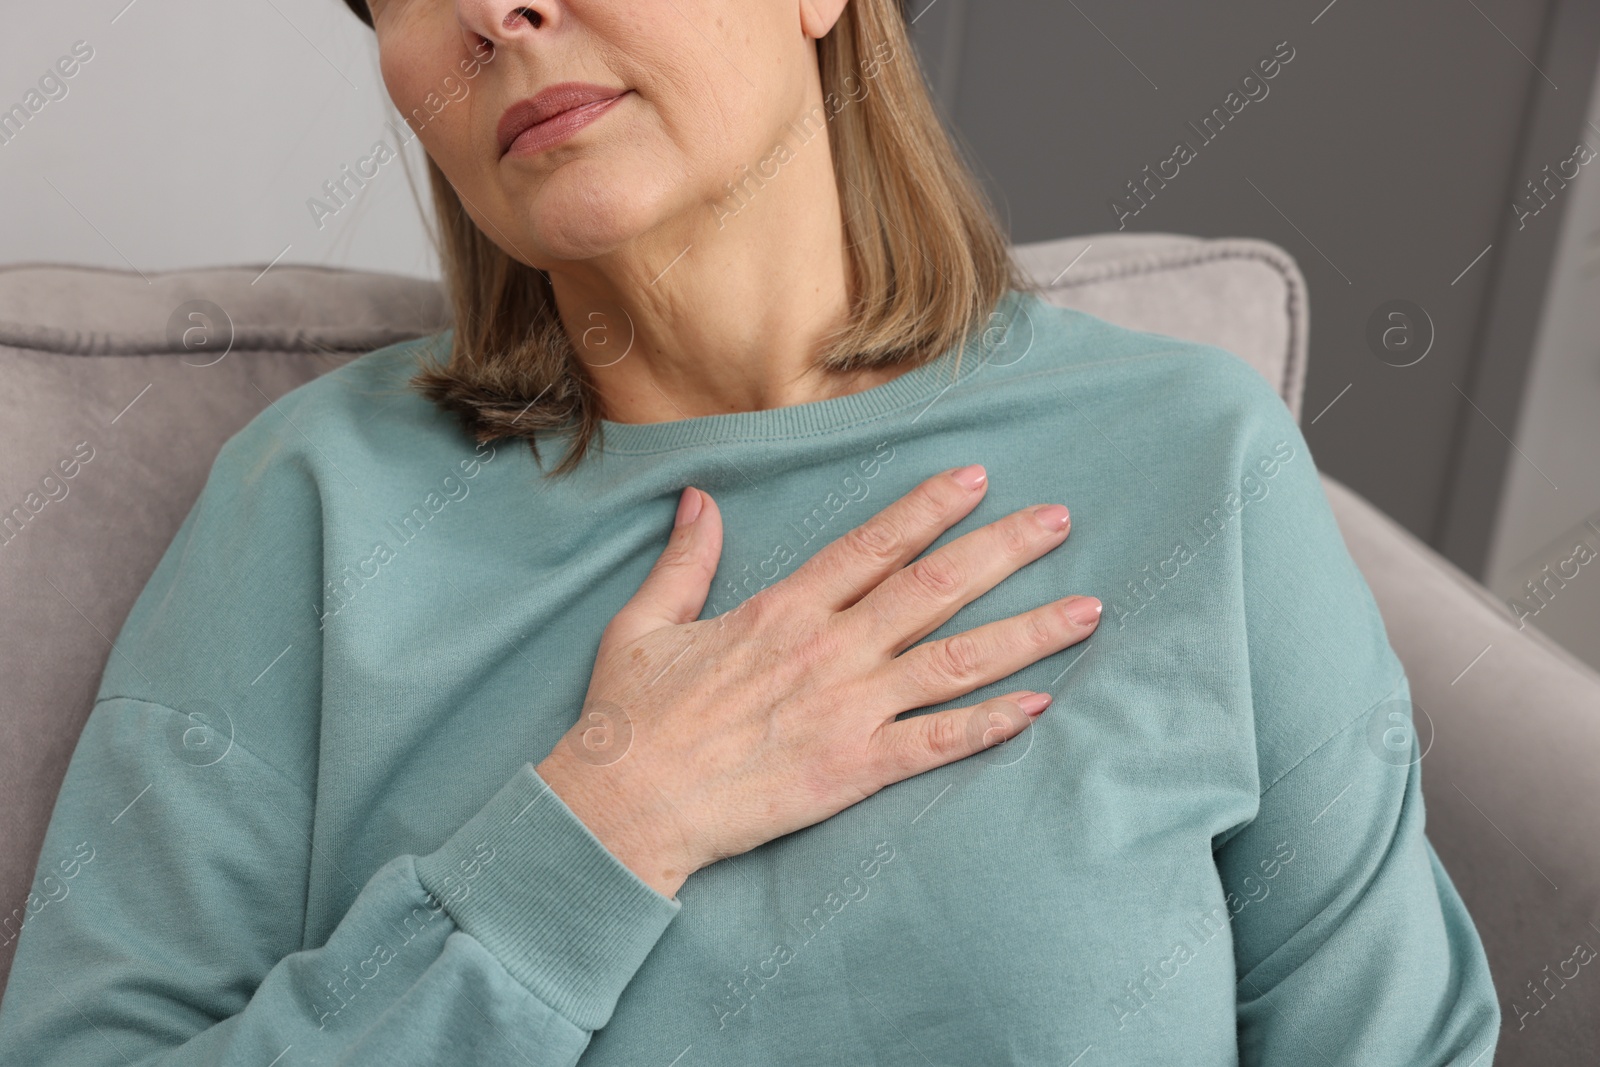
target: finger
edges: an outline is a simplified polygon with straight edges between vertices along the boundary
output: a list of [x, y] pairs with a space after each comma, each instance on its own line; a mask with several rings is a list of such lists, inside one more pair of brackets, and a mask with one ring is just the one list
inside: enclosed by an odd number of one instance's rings
[[943, 532], [968, 514], [982, 499], [987, 482], [982, 466], [972, 465], [935, 474], [855, 528], [823, 547], [788, 578], [769, 588], [837, 613], [856, 603], [861, 597], [928, 547]]
[[695, 621], [703, 608], [720, 558], [723, 533], [719, 510], [709, 494], [690, 486], [682, 492], [668, 543], [639, 588], [608, 625], [604, 640], [625, 644], [660, 627]]
[[1102, 607], [1099, 599], [1073, 595], [1011, 617], [988, 623], [952, 636], [912, 647], [882, 668], [888, 672], [885, 695], [895, 706], [910, 708], [940, 703], [1008, 676], [1045, 657], [1082, 641], [1097, 629]]
[[874, 735], [869, 748], [869, 761], [882, 787], [980, 752], [1021, 733], [1050, 703], [1049, 695], [1022, 690], [976, 704], [885, 723]]
[[935, 630], [964, 606], [1028, 563], [1062, 544], [1070, 529], [1070, 517], [1064, 505], [1050, 504], [1022, 510], [964, 535], [888, 577], [843, 613], [839, 620], [874, 646], [895, 656]]

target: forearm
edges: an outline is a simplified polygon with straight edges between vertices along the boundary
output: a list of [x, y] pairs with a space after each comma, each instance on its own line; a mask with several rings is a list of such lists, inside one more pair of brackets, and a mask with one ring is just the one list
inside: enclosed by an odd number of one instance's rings
[[[0, 1021], [0, 1062], [40, 1065], [267, 1064], [292, 1047], [293, 1062], [378, 1062], [415, 1067], [452, 1061], [457, 1047], [473, 1047], [489, 1062], [574, 1063], [679, 907], [646, 887], [607, 853], [526, 765], [433, 853], [396, 856], [369, 875], [323, 944], [303, 945], [303, 913], [312, 837], [312, 799], [236, 743], [220, 761], [201, 768], [173, 759], [165, 744], [179, 713], [160, 705], [120, 698], [101, 702], [89, 719], [53, 815], [43, 855], [53, 858], [81, 839], [95, 843], [94, 860], [74, 881], [71, 895], [23, 928]], [[104, 815], [148, 787], [108, 830]]]

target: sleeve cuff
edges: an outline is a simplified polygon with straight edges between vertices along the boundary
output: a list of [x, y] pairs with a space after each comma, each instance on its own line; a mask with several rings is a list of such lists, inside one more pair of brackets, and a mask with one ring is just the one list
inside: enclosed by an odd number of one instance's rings
[[622, 992], [682, 905], [644, 883], [605, 847], [536, 772], [533, 763], [526, 763], [482, 808], [433, 853], [416, 859], [416, 873], [424, 888], [436, 897], [459, 928], [481, 942], [529, 991], [585, 1030], [596, 1030], [607, 1023]]

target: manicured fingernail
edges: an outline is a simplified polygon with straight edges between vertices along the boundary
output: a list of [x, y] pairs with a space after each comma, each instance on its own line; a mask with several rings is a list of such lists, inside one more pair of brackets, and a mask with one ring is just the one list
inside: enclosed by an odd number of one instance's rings
[[970, 491], [975, 491], [983, 485], [986, 479], [986, 472], [982, 465], [972, 464], [951, 471], [950, 474], [957, 482]]
[[1038, 716], [1052, 701], [1052, 697], [1046, 693], [1032, 693], [1026, 696], [1018, 698], [1017, 702], [1024, 712], [1030, 716]]
[[1096, 597], [1073, 596], [1066, 601], [1065, 608], [1067, 615], [1077, 624], [1081, 626], [1089, 626], [1095, 624], [1101, 616], [1103, 605]]
[[1069, 510], [1064, 506], [1059, 504], [1040, 505], [1034, 509], [1034, 514], [1045, 528], [1053, 532], [1057, 532], [1066, 528], [1070, 520]]
[[702, 501], [699, 492], [692, 487], [686, 487], [681, 496], [675, 519], [675, 527], [680, 527], [694, 522], [702, 510]]

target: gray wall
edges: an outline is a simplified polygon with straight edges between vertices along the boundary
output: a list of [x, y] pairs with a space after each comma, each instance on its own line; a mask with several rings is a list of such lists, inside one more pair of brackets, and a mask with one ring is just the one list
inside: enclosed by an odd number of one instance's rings
[[[1227, 0], [1210, 4], [913, 0], [919, 45], [946, 110], [1019, 241], [1116, 229], [1266, 237], [1291, 251], [1309, 279], [1312, 314], [1311, 360], [1303, 427], [1318, 462], [1477, 576], [1485, 573], [1503, 473], [1515, 453], [1502, 433], [1515, 436], [1524, 371], [1540, 312], [1543, 287], [1571, 190], [1552, 193], [1550, 207], [1520, 218], [1511, 206], [1515, 189], [1573, 154], [1600, 48], [1600, 4], [1522, 0]], [[1433, 344], [1416, 364], [1368, 344], [1368, 320], [1392, 299], [1419, 305], [1418, 337], [1432, 324]], [[1294, 51], [1290, 61], [1207, 143], [1194, 130], [1281, 41]], [[1143, 206], [1127, 189], [1171, 156], [1180, 139], [1198, 150], [1171, 181], [1149, 183]], [[1119, 196], [1139, 211], [1126, 216], [1109, 206]]]

